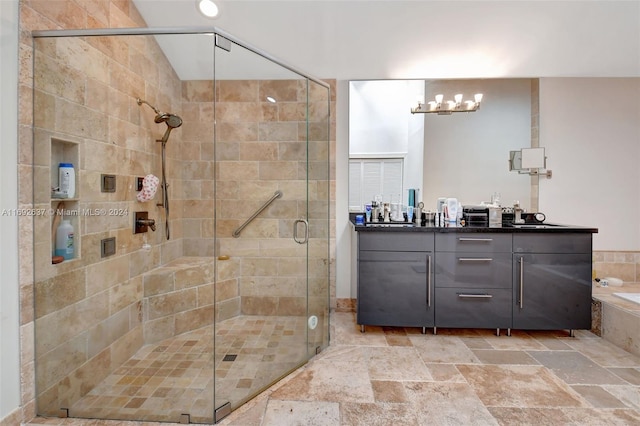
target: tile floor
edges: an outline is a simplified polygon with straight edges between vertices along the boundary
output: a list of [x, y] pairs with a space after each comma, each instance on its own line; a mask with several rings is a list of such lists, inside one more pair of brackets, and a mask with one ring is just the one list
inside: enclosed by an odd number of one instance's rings
[[[211, 423], [214, 389], [213, 368], [214, 362], [213, 351], [214, 347], [213, 326], [209, 326], [165, 340], [157, 344], [145, 346], [123, 365], [70, 408], [69, 415], [73, 417], [144, 420], [149, 421], [180, 421], [184, 413], [188, 413], [192, 423]], [[265, 387], [276, 380], [285, 372], [294, 369], [303, 363], [306, 356], [306, 318], [298, 317], [240, 316], [220, 322], [217, 326], [215, 367], [218, 380], [215, 387], [216, 402], [230, 401], [233, 410]], [[232, 355], [232, 360], [225, 360], [226, 355]]]
[[[495, 336], [492, 330], [439, 330], [437, 335], [422, 335], [418, 329], [367, 327], [366, 333], [360, 333], [353, 313], [332, 313], [332, 344], [312, 361], [238, 409], [219, 424], [228, 425], [472, 425], [640, 425], [640, 358], [621, 349], [587, 331], [577, 331], [573, 338], [566, 332], [531, 332], [513, 331], [511, 336]], [[30, 424], [99, 425], [140, 426], [141, 422], [87, 422], [82, 420], [36, 419]]]

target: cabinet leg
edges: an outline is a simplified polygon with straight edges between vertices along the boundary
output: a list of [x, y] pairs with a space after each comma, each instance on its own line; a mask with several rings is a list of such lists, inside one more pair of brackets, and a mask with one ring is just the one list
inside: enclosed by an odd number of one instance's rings
[[436, 335], [437, 333], [437, 327], [434, 326], [433, 329], [433, 335]]
[[426, 334], [426, 327], [422, 327], [422, 334]]
[[511, 330], [509, 327], [507, 330], [507, 336], [509, 336], [510, 338], [511, 334]]
[[365, 327], [364, 325], [360, 325], [360, 332], [363, 333], [365, 332]]
[[570, 329], [569, 332], [569, 337], [575, 337], [575, 331], [572, 329]]
[[496, 336], [498, 336], [499, 338], [500, 334], [500, 328], [497, 328], [496, 331]]

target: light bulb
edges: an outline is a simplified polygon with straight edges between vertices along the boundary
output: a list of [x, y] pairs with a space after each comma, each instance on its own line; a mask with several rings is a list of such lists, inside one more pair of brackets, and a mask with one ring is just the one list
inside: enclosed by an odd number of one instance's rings
[[417, 102], [420, 106], [421, 105], [424, 103], [424, 96], [419, 96], [421, 95], [417, 96]]
[[196, 0], [197, 8], [201, 14], [208, 18], [213, 18], [217, 17], [219, 13], [219, 9], [217, 5], [211, 0]]
[[482, 93], [479, 93], [474, 95], [474, 99], [476, 103], [480, 103], [482, 101], [483, 95]]
[[435, 97], [435, 99], [436, 103], [441, 104], [443, 100], [444, 97], [443, 94], [437, 94]]
[[454, 97], [456, 104], [460, 104], [462, 101], [463, 95], [461, 94], [456, 94]]

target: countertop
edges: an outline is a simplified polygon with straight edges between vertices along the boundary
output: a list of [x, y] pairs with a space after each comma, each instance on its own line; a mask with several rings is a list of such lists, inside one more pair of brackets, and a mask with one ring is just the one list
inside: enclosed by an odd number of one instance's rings
[[444, 226], [435, 226], [432, 222], [424, 226], [418, 226], [404, 222], [388, 222], [368, 223], [364, 225], [355, 225], [355, 218], [356, 214], [350, 213], [350, 222], [357, 232], [418, 232], [447, 233], [451, 232], [460, 233], [597, 233], [599, 229], [595, 228], [574, 225], [547, 223], [534, 223], [519, 225], [511, 225], [505, 224], [498, 227], [490, 227], [486, 225], [462, 225], [458, 223], [450, 222], [446, 222]]

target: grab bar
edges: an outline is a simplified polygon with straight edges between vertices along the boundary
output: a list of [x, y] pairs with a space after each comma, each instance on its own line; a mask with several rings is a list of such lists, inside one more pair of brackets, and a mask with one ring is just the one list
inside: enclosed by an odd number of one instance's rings
[[232, 234], [234, 238], [238, 238], [243, 229], [253, 220], [265, 209], [276, 199], [281, 197], [284, 194], [278, 189], [271, 198], [267, 201], [252, 215], [240, 226], [235, 230]]

